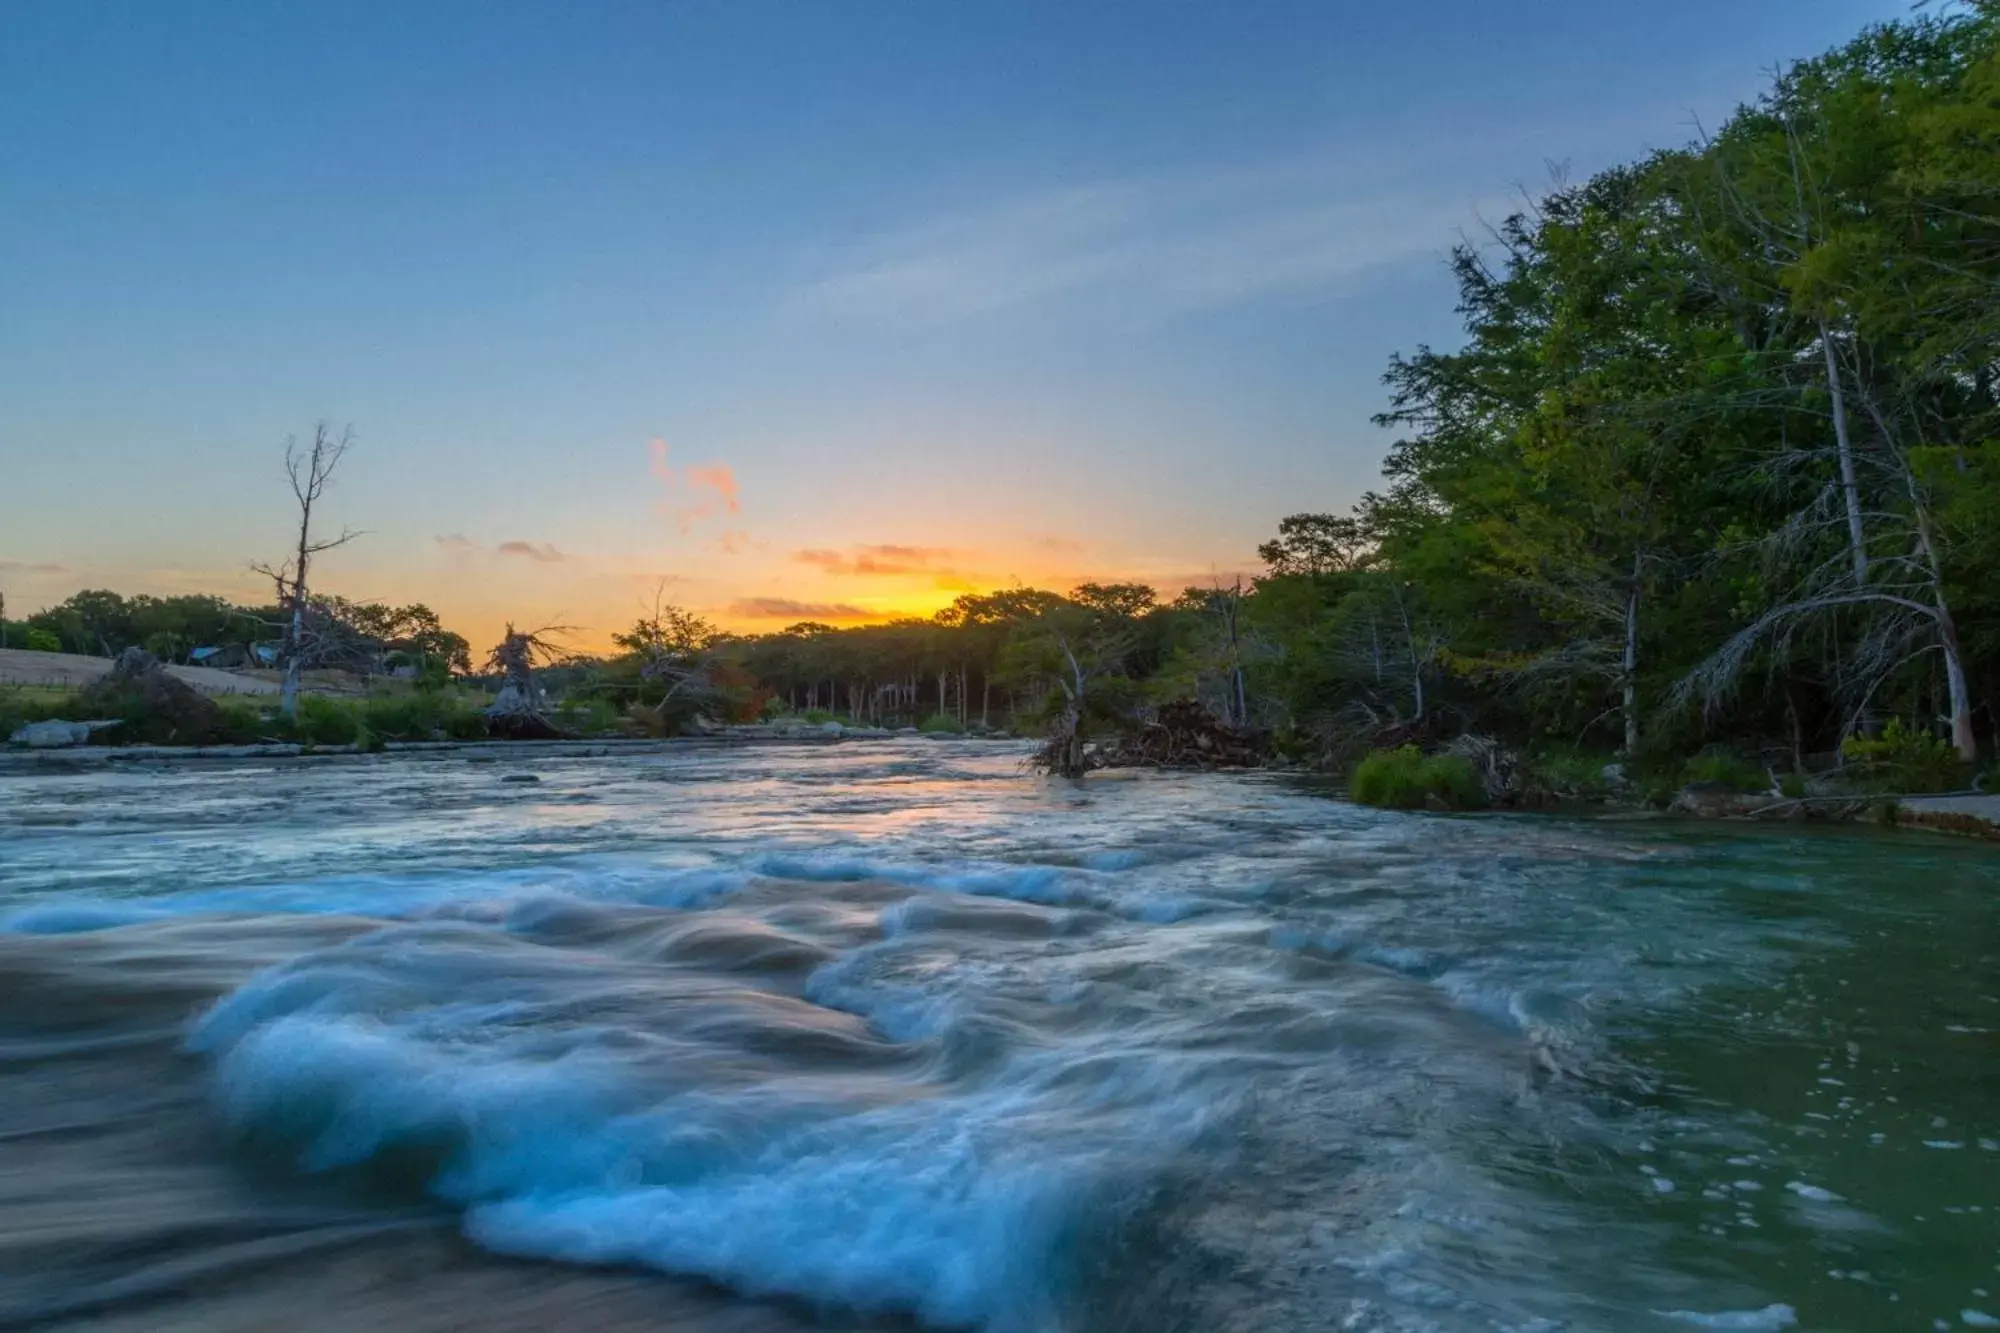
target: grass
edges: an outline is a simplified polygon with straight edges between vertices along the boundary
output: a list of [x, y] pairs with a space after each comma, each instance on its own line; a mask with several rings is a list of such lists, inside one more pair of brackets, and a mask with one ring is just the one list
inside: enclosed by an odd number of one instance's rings
[[1408, 809], [1441, 807], [1450, 810], [1478, 809], [1486, 804], [1485, 788], [1469, 761], [1457, 756], [1445, 755], [1426, 756], [1413, 745], [1397, 749], [1375, 751], [1359, 762], [1350, 781], [1350, 794], [1357, 802], [1378, 807]]
[[963, 729], [959, 724], [956, 718], [945, 714], [933, 714], [922, 719], [918, 725], [920, 731], [927, 734], [961, 734]]
[[37, 686], [0, 687], [0, 743], [21, 727], [31, 723], [61, 718], [76, 710], [67, 707], [74, 696], [74, 690]]

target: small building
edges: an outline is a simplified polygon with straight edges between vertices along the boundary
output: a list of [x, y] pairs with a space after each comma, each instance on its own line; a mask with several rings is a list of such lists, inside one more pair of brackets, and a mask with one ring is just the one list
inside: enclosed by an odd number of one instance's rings
[[239, 669], [253, 667], [275, 667], [280, 657], [281, 642], [273, 641], [251, 645], [237, 643], [197, 647], [189, 653], [188, 660], [191, 665], [224, 669]]

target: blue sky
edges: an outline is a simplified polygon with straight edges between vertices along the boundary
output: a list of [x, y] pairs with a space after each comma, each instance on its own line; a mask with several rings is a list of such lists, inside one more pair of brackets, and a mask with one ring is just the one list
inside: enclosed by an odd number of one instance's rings
[[1119, 575], [1173, 582], [1240, 567], [1283, 513], [1344, 507], [1372, 483], [1385, 440], [1368, 423], [1391, 352], [1456, 336], [1444, 251], [1566, 164], [1577, 175], [1683, 139], [1755, 91], [1776, 62], [1814, 53], [1903, 6], [1854, 0], [1412, 0], [1408, 3], [698, 3], [265, 5], [46, 0], [9, 6], [0, 43], [0, 589], [23, 606], [87, 586], [250, 593], [247, 562], [280, 554], [287, 520], [277, 462], [284, 437], [323, 417], [353, 422], [359, 441], [325, 513], [368, 534], [325, 562], [321, 586], [355, 595], [427, 600], [479, 639], [505, 616], [615, 628], [662, 577], [686, 603], [746, 626], [805, 612], [921, 610], [964, 586]]

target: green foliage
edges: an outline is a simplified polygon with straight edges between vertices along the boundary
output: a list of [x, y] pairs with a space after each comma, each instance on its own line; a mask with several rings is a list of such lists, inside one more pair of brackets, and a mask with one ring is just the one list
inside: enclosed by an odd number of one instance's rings
[[33, 651], [57, 653], [63, 650], [62, 640], [54, 633], [47, 629], [30, 627], [27, 631], [24, 640], [20, 646], [28, 650]]
[[22, 726], [36, 722], [76, 717], [73, 692], [68, 690], [0, 688], [0, 743], [4, 741]]
[[942, 714], [933, 714], [922, 719], [918, 725], [919, 730], [927, 734], [958, 734], [963, 730], [955, 717]]
[[1926, 732], [1905, 727], [1900, 719], [1891, 718], [1876, 738], [1851, 737], [1842, 745], [1843, 755], [1863, 781], [1879, 790], [1910, 794], [1931, 793], [1961, 789], [1968, 781], [1969, 769], [1949, 743]]
[[1687, 782], [1726, 785], [1736, 790], [1748, 793], [1768, 791], [1771, 786], [1770, 776], [1760, 767], [1736, 753], [1721, 748], [1705, 752], [1689, 760], [1684, 771]]
[[[359, 705], [356, 726], [379, 738], [401, 741], [462, 740], [479, 739], [485, 736], [485, 723], [481, 704], [447, 691], [419, 691], [408, 694], [374, 696]], [[322, 699], [319, 706], [357, 707], [344, 701]]]
[[1531, 757], [1526, 766], [1525, 785], [1565, 799], [1596, 800], [1611, 795], [1611, 787], [1604, 777], [1605, 767], [1618, 761], [1610, 755], [1564, 749], [1546, 751]]
[[1410, 809], [1437, 807], [1452, 810], [1479, 809], [1487, 803], [1484, 787], [1469, 761], [1454, 755], [1425, 756], [1415, 745], [1372, 752], [1357, 765], [1350, 780], [1350, 795], [1358, 803], [1387, 808]]
[[594, 736], [614, 733], [620, 729], [621, 714], [616, 705], [606, 698], [582, 698], [570, 697], [560, 702], [552, 713], [556, 725], [565, 731], [584, 736]]
[[271, 715], [265, 708], [247, 698], [238, 696], [221, 698], [216, 701], [223, 719], [223, 730], [228, 742], [234, 744], [252, 744], [268, 739], [275, 739], [280, 728], [273, 726]]
[[1796, 800], [1808, 796], [1808, 783], [1805, 774], [1797, 771], [1792, 771], [1781, 775], [1779, 782], [1779, 793], [1785, 797]]
[[296, 717], [291, 728], [297, 740], [305, 744], [317, 746], [341, 746], [354, 744], [366, 730], [361, 706], [351, 702], [317, 695], [306, 695], [299, 700]]

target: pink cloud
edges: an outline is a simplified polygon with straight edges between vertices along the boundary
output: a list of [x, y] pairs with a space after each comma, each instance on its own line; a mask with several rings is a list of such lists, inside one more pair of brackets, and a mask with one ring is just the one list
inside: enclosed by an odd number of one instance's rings
[[650, 472], [662, 489], [662, 497], [657, 506], [659, 512], [672, 518], [684, 534], [696, 523], [720, 513], [737, 514], [741, 509], [738, 483], [729, 465], [720, 463], [690, 465], [684, 469], [676, 469], [671, 461], [669, 444], [657, 436], [649, 441]]

